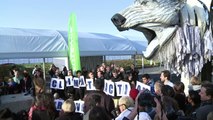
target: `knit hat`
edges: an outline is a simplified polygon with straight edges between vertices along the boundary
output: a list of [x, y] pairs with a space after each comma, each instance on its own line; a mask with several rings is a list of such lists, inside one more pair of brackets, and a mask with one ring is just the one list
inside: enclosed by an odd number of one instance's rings
[[139, 92], [138, 90], [134, 88], [135, 89], [131, 89], [129, 95], [135, 102], [135, 100]]

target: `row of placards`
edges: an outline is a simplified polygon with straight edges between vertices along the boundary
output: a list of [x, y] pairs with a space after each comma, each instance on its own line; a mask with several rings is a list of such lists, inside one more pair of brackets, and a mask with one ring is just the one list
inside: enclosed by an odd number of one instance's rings
[[[50, 88], [54, 89], [58, 89], [63, 90], [65, 86], [65, 80], [66, 82], [66, 87], [74, 86], [73, 87], [75, 88], [86, 87], [86, 90], [90, 91], [91, 90], [95, 90], [94, 83], [93, 84], [93, 79], [86, 79], [86, 83], [84, 80], [84, 77], [82, 76], [79, 78], [76, 77], [72, 78], [72, 76], [66, 76], [64, 82], [64, 79], [62, 79], [52, 78], [51, 81]], [[115, 89], [116, 91], [116, 96], [128, 96], [131, 89], [130, 84], [127, 82], [121, 81], [117, 82], [113, 82], [110, 80], [104, 80], [104, 92], [109, 95], [114, 96], [115, 96]], [[136, 89], [141, 90], [146, 89], [150, 90], [150, 86], [147, 85], [137, 81], [136, 85]]]

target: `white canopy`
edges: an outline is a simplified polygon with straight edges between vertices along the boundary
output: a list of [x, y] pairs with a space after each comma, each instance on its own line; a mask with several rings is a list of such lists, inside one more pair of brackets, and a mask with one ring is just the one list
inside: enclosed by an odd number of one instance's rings
[[[32, 29], [10, 28], [0, 28], [0, 42], [1, 40], [0, 49], [0, 59], [17, 58], [38, 58], [61, 57], [66, 57], [67, 55], [67, 32], [63, 31], [50, 30], [36, 29]], [[79, 38], [79, 43], [80, 55], [83, 56], [93, 56], [116, 55], [132, 55], [141, 53], [141, 49], [139, 51], [137, 48], [134, 44], [135, 43], [129, 40], [130, 39], [115, 36], [107, 34], [93, 33], [83, 33], [79, 32], [78, 34]], [[144, 46], [141, 46], [141, 48], [145, 48]]]

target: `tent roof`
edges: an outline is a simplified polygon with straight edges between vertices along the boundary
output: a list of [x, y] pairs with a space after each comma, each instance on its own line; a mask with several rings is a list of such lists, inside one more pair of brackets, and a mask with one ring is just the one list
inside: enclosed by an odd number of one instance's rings
[[[0, 42], [1, 40], [0, 49], [0, 59], [15, 58], [40, 58], [59, 57], [63, 57], [67, 56], [67, 40], [68, 36], [66, 31], [47, 30], [41, 29], [32, 29], [12, 28], [0, 28]], [[110, 34], [92, 33], [84, 33], [80, 32], [78, 33], [79, 39], [79, 43], [80, 55], [83, 56], [92, 56], [115, 55], [128, 55], [139, 54], [139, 51], [137, 51], [137, 47], [135, 47], [134, 42], [130, 41], [129, 39], [111, 35]]]

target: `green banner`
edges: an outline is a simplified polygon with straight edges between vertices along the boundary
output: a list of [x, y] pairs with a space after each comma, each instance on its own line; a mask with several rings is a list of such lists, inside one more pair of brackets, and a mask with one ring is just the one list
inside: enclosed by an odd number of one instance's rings
[[79, 47], [78, 42], [78, 33], [77, 29], [76, 16], [73, 12], [70, 16], [69, 20], [68, 35], [68, 54], [69, 64], [69, 68], [71, 68], [74, 74], [76, 74], [74, 73], [78, 70], [81, 70], [80, 59]]

